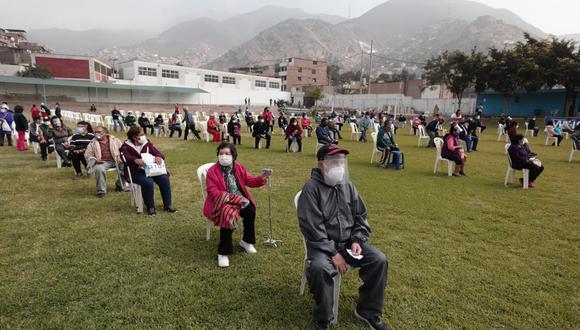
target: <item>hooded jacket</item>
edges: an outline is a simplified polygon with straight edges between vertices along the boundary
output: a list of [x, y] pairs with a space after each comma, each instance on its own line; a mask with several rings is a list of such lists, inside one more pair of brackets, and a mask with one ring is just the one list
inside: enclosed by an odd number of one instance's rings
[[326, 184], [319, 169], [315, 167], [312, 171], [311, 179], [304, 186], [298, 202], [297, 210], [300, 227], [308, 249], [318, 250], [330, 256], [336, 255], [337, 251], [344, 248], [346, 244], [357, 242], [365, 242], [369, 239], [371, 231], [367, 219], [367, 208], [351, 181], [343, 184], [339, 184], [333, 187]]

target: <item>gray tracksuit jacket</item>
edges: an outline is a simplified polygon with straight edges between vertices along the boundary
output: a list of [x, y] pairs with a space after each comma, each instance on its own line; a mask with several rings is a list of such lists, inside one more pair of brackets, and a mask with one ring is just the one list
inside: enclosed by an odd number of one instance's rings
[[300, 227], [308, 249], [315, 249], [334, 257], [338, 250], [346, 248], [351, 242], [367, 242], [371, 232], [367, 219], [367, 208], [351, 181], [333, 187], [326, 184], [319, 169], [315, 167], [312, 171], [311, 179], [304, 186], [298, 202], [297, 210]]

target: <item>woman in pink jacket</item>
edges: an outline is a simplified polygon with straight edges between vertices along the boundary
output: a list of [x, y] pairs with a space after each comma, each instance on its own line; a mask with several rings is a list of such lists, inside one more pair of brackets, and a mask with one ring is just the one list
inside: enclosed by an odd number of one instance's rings
[[229, 255], [233, 254], [232, 234], [235, 227], [235, 220], [227, 224], [219, 218], [227, 211], [237, 210], [237, 215], [243, 219], [243, 235], [239, 244], [247, 253], [256, 253], [254, 223], [256, 212], [256, 205], [246, 187], [260, 187], [266, 184], [271, 173], [263, 171], [259, 176], [252, 176], [242, 165], [237, 162], [237, 151], [235, 145], [228, 143], [221, 143], [217, 149], [218, 162], [208, 170], [206, 181], [207, 195], [204, 206], [204, 215], [211, 221], [220, 226], [220, 242], [218, 248], [218, 266], [223, 267], [229, 267]]

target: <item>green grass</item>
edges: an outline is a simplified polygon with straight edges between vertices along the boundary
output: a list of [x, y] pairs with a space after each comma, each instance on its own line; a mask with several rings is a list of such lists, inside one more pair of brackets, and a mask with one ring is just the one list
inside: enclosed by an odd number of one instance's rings
[[[272, 201], [275, 237], [284, 241], [278, 250], [259, 244], [257, 256], [235, 252], [229, 269], [219, 269], [216, 264], [218, 230], [213, 229], [211, 241], [205, 241], [205, 221], [200, 210], [203, 203], [195, 172], [198, 165], [215, 160], [215, 144], [162, 138], [153, 140], [167, 156], [175, 207], [180, 211], [174, 215], [160, 213], [155, 219], [135, 214], [129, 203], [130, 194], [112, 192], [104, 199], [96, 199], [94, 179], [71, 181], [72, 169], [56, 169], [53, 156], [46, 164], [31, 152], [17, 153], [14, 148], [0, 147], [0, 328], [126, 328], [301, 329], [311, 327], [312, 296], [298, 296], [302, 267], [303, 249], [292, 198], [310, 176], [310, 168], [315, 166], [314, 139], [306, 139], [303, 154], [285, 154], [281, 136], [275, 134], [271, 150], [253, 150], [248, 136], [244, 136], [238, 159], [253, 173], [267, 166], [274, 169]], [[479, 152], [469, 154], [466, 179], [433, 174], [434, 149], [416, 148], [416, 140], [404, 128], [397, 137], [406, 157], [407, 168], [400, 171], [369, 166], [371, 144], [354, 143], [347, 132], [341, 144], [351, 150], [349, 174], [369, 207], [369, 220], [373, 230], [371, 242], [386, 253], [390, 263], [388, 287], [385, 298], [384, 316], [395, 329], [491, 329], [574, 329], [580, 322], [580, 306], [578, 286], [580, 282], [578, 216], [580, 209], [579, 162], [568, 163], [570, 140], [558, 148], [543, 146], [543, 137], [532, 139], [532, 146], [547, 168], [532, 190], [502, 186], [507, 163], [503, 143], [496, 142], [495, 129], [484, 133]], [[362, 327], [352, 314], [358, 295], [359, 278], [353, 271], [342, 279], [338, 329], [353, 329]], [[267, 189], [250, 190], [258, 203], [257, 238], [260, 242], [267, 237]], [[113, 180], [108, 179], [109, 190], [113, 190]]]

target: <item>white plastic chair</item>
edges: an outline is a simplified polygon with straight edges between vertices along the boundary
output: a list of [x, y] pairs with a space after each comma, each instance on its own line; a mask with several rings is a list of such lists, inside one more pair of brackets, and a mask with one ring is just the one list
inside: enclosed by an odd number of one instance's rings
[[[292, 140], [290, 147], [293, 153], [296, 153], [298, 149], [298, 144], [296, 140]], [[286, 145], [286, 152], [288, 152], [290, 151], [288, 147], [288, 143], [286, 142], [285, 141]]]
[[202, 136], [202, 138], [206, 138], [205, 139], [208, 144], [210, 141], [210, 135], [207, 128], [207, 121], [201, 121], [199, 122], [198, 123], [200, 128], [200, 132]]
[[[206, 164], [199, 166], [197, 170], [197, 174], [202, 196], [204, 201], [206, 197], [205, 190], [204, 186], [208, 170], [216, 163], [206, 163]], [[206, 229], [206, 240], [210, 240], [211, 230], [213, 226], [213, 222], [207, 220]]]
[[358, 141], [360, 133], [360, 132], [356, 123], [349, 123], [349, 124], [351, 128], [352, 135], [352, 139], [355, 141]]
[[321, 148], [326, 144], [320, 143], [317, 141], [315, 152], [315, 157], [317, 154], [319, 149]]
[[531, 137], [534, 137], [534, 130], [532, 129], [527, 128], [529, 127], [529, 123], [527, 122], [525, 122], [525, 126], [526, 128], [524, 134], [524, 136], [525, 138], [529, 131]]
[[[505, 147], [508, 160], [508, 165], [504, 182], [504, 186], [509, 186], [507, 185], [513, 183], [515, 178], [515, 174], [517, 170], [512, 168], [512, 166], [511, 159], [508, 152], [507, 153], [508, 148], [509, 150], [510, 144], [506, 144]], [[529, 170], [527, 169], [522, 169], [523, 177], [523, 189], [528, 189], [529, 181]]]
[[570, 162], [572, 162], [574, 154], [579, 151], [576, 147], [576, 144], [574, 140], [572, 143], [572, 151], [570, 152], [569, 161]]
[[418, 147], [421, 147], [422, 145], [422, 141], [424, 140], [429, 141], [430, 137], [426, 134], [425, 129], [423, 125], [419, 125], [418, 128], [419, 135], [418, 140]]
[[[336, 324], [338, 321], [338, 308], [339, 304], [340, 292], [341, 279], [342, 275], [338, 271], [337, 274], [333, 279], [334, 283], [333, 294], [333, 313], [334, 317], [331, 323]], [[309, 266], [308, 258], [307, 253], [307, 247], [305, 238], [302, 236], [303, 240], [304, 252], [304, 256], [303, 269], [299, 293], [302, 295], [304, 294], [307, 280], [306, 273]], [[299, 191], [294, 198], [294, 203], [296, 210], [298, 207], [298, 201], [302, 191]], [[348, 267], [349, 271], [351, 269], [349, 265]]]
[[434, 174], [438, 172], [440, 167], [440, 163], [443, 161], [446, 161], [448, 166], [448, 176], [452, 176], [453, 168], [453, 161], [446, 159], [441, 156], [442, 147], [444, 142], [441, 138], [434, 138], [434, 143], [436, 147], [436, 158], [434, 168]]
[[373, 149], [371, 157], [370, 163], [373, 164], [375, 157], [376, 154], [382, 155], [382, 152], [377, 148], [378, 132], [373, 132], [372, 131], [371, 136], [373, 140]]

